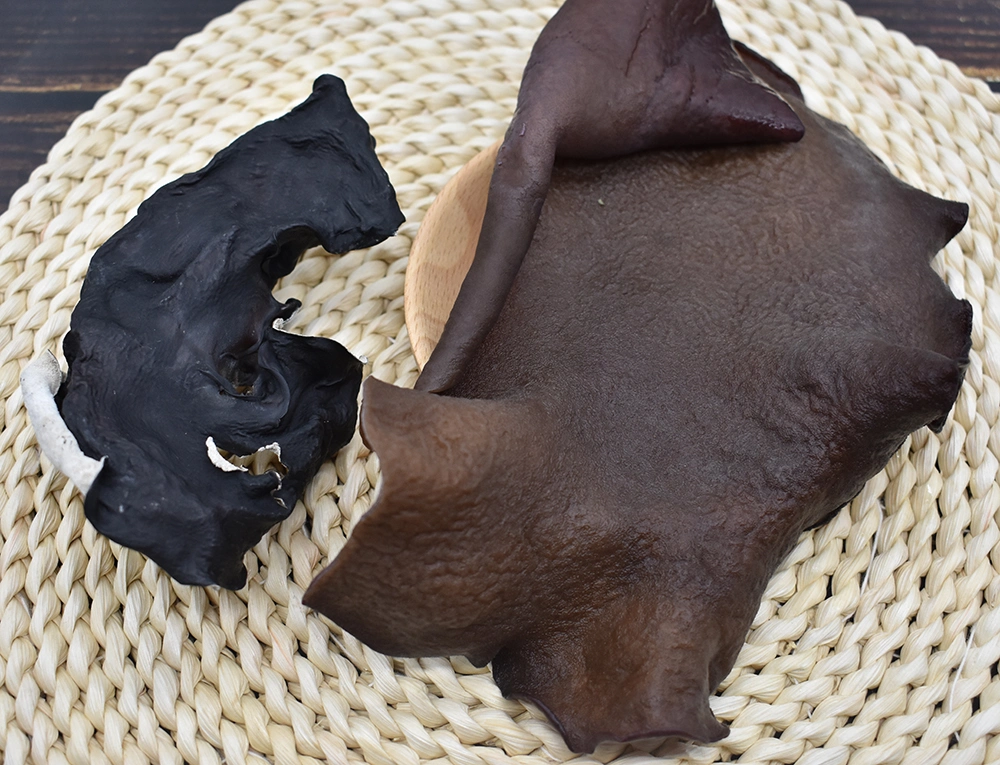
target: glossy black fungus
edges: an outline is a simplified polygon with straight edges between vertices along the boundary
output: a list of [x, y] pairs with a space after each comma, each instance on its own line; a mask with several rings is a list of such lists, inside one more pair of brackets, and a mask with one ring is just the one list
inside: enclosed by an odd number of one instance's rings
[[[362, 364], [340, 344], [328, 339], [287, 334], [277, 327], [297, 309], [297, 301], [280, 304], [270, 294], [277, 280], [290, 272], [305, 249], [319, 244], [334, 254], [371, 246], [392, 235], [403, 220], [389, 179], [379, 164], [367, 124], [353, 108], [342, 81], [328, 74], [318, 79], [309, 98], [286, 115], [255, 128], [218, 154], [206, 167], [163, 187], [139, 208], [137, 216], [95, 253], [63, 346], [70, 370], [59, 395], [62, 416], [87, 456], [108, 458], [84, 500], [87, 517], [103, 535], [148, 555], [181, 583], [242, 587], [246, 579], [243, 555], [273, 525], [289, 515], [306, 482], [354, 433]], [[281, 462], [258, 475], [230, 466], [213, 446], [239, 456], [276, 444]]]

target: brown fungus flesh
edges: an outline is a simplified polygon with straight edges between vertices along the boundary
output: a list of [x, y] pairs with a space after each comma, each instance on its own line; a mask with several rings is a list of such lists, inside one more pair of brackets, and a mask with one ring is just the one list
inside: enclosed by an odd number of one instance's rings
[[[628, 49], [617, 23], [647, 5], [569, 0], [543, 33], [530, 59], [516, 116], [495, 169], [479, 248], [448, 324], [414, 391], [366, 381], [361, 414], [362, 436], [379, 457], [384, 480], [377, 498], [334, 561], [312, 583], [303, 600], [376, 650], [399, 656], [464, 655], [491, 668], [503, 694], [535, 701], [560, 729], [573, 751], [592, 751], [598, 743], [670, 736], [711, 743], [728, 733], [709, 709], [708, 697], [733, 666], [769, 578], [802, 531], [823, 521], [854, 496], [911, 432], [923, 426], [941, 429], [962, 383], [970, 349], [971, 305], [954, 297], [929, 263], [966, 222], [967, 206], [938, 199], [901, 183], [844, 127], [812, 113], [789, 78], [752, 52], [740, 48], [744, 88], [734, 95], [711, 62], [736, 56], [719, 25], [702, 46], [682, 41], [673, 61], [702, 84], [717, 118], [791, 105], [796, 117], [798, 142], [668, 150], [669, 139], [632, 140], [654, 99], [616, 109], [631, 122], [603, 136], [604, 156], [556, 150], [550, 178], [504, 172], [519, 140], [528, 89], [547, 78], [575, 83], [584, 57], [602, 59], [602, 47], [554, 56], [558, 43], [574, 47], [599, 17], [613, 48]], [[541, 187], [544, 206], [520, 253], [523, 228], [491, 216], [495, 200], [533, 200]], [[582, 80], [555, 112], [573, 117], [572, 133], [589, 134], [594, 111], [579, 91], [592, 83]], [[714, 6], [652, 3], [656, 12], [718, 20]], [[654, 45], [651, 23], [630, 26], [637, 52]], [[688, 101], [664, 119], [681, 127]], [[711, 143], [738, 143], [738, 131]], [[678, 43], [664, 32], [660, 47]]]

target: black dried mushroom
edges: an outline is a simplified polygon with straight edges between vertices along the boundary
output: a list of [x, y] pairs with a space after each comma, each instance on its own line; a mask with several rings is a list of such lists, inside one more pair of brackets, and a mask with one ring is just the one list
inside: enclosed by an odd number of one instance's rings
[[[372, 246], [392, 235], [403, 220], [391, 185], [376, 156], [368, 125], [352, 106], [342, 80], [326, 74], [318, 79], [309, 98], [284, 116], [253, 129], [218, 154], [206, 167], [165, 186], [140, 206], [137, 216], [94, 254], [64, 347], [70, 371], [57, 396], [62, 416], [87, 457], [106, 458], [85, 496], [86, 515], [99, 531], [115, 541], [147, 554], [180, 582], [238, 588], [245, 583], [244, 553], [271, 527], [289, 515], [302, 490], [321, 465], [353, 436], [363, 364], [341, 345], [329, 339], [288, 334], [279, 327], [299, 306], [294, 300], [281, 304], [271, 295], [277, 279], [291, 272], [305, 249], [318, 245], [335, 254]], [[270, 458], [257, 472], [228, 455]]]

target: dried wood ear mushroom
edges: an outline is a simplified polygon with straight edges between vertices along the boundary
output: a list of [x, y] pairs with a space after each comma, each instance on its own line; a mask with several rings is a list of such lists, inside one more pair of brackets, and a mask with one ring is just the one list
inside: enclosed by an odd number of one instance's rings
[[393, 234], [403, 219], [388, 178], [377, 159], [368, 126], [352, 106], [342, 81], [326, 74], [317, 80], [308, 99], [284, 116], [253, 129], [218, 154], [206, 167], [165, 186], [140, 206], [136, 217], [96, 252], [63, 346], [70, 371], [56, 398], [71, 438], [55, 438], [60, 449], [74, 437], [85, 457], [104, 460], [94, 475], [80, 479], [88, 519], [108, 538], [149, 555], [179, 582], [239, 588], [245, 581], [244, 553], [272, 526], [289, 515], [307, 480], [354, 434], [362, 363], [331, 339], [290, 334], [279, 327], [298, 307], [297, 300], [279, 304], [271, 294], [277, 279], [291, 272], [303, 251], [318, 244], [334, 254], [371, 246]]
[[503, 694], [535, 700], [577, 751], [591, 751], [599, 742], [669, 736], [710, 743], [728, 734], [709, 709], [708, 697], [732, 668], [769, 578], [802, 530], [822, 522], [853, 497], [910, 433], [921, 426], [942, 427], [962, 384], [970, 348], [971, 306], [953, 295], [930, 267], [931, 258], [965, 225], [967, 206], [934, 198], [898, 181], [847, 129], [809, 111], [796, 84], [759, 55], [731, 45], [711, 3], [568, 0], [539, 38], [528, 65], [515, 117], [497, 161], [476, 256], [447, 326], [414, 392], [369, 379], [365, 386], [360, 425], [384, 472], [380, 494], [331, 565], [311, 584], [304, 601], [380, 652], [401, 656], [464, 655], [480, 665], [489, 662]]

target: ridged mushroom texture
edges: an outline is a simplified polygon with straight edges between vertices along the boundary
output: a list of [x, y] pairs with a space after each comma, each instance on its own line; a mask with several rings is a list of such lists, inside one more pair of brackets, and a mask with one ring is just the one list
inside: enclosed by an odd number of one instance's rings
[[491, 668], [503, 694], [533, 700], [550, 716], [574, 751], [591, 751], [602, 741], [672, 736], [709, 743], [727, 735], [707, 702], [736, 660], [766, 583], [802, 531], [822, 522], [857, 493], [914, 429], [943, 426], [962, 384], [970, 348], [971, 306], [955, 297], [931, 267], [931, 258], [965, 225], [967, 206], [934, 198], [899, 181], [849, 130], [810, 111], [793, 81], [772, 64], [730, 41], [711, 2], [568, 0], [541, 35], [528, 62], [516, 113], [493, 170], [482, 234], [456, 305], [414, 391], [367, 380], [361, 414], [362, 435], [379, 457], [384, 479], [378, 496], [335, 559], [312, 584], [304, 601], [380, 652], [401, 656], [464, 655]]
[[316, 81], [311, 96], [286, 115], [252, 129], [218, 154], [206, 167], [162, 187], [141, 205], [135, 217], [94, 254], [63, 348], [70, 369], [55, 398], [77, 453], [101, 464], [85, 490], [86, 517], [110, 539], [149, 555], [179, 582], [239, 588], [247, 578], [242, 556], [272, 526], [289, 515], [309, 478], [354, 435], [363, 363], [331, 339], [290, 334], [280, 328], [298, 307], [297, 300], [280, 303], [271, 295], [278, 278], [290, 273], [306, 248], [320, 245], [333, 254], [371, 246], [392, 235], [403, 220], [388, 178], [379, 163], [367, 124], [352, 106], [342, 80], [326, 74]]

